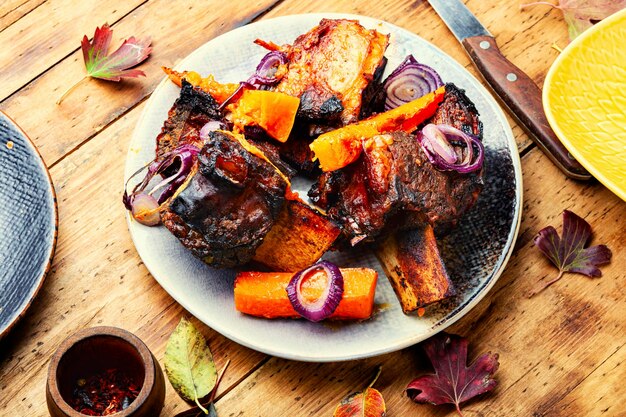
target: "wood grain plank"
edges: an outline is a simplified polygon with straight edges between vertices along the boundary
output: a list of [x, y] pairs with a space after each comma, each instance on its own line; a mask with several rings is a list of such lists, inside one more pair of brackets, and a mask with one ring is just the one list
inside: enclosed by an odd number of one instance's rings
[[[102, 325], [118, 326], [133, 332], [145, 342], [162, 364], [167, 339], [182, 315], [188, 315], [159, 285], [151, 276], [136, 253], [126, 226], [125, 210], [121, 202], [121, 187], [123, 183], [123, 167], [132, 131], [143, 106], [141, 105], [89, 143], [51, 170], [58, 197], [60, 221], [58, 246], [51, 272], [26, 317], [0, 344], [0, 416], [44, 415], [45, 405], [44, 387], [48, 360], [63, 339], [81, 328]], [[193, 319], [193, 321], [208, 339], [219, 369], [230, 358], [231, 364], [221, 386], [221, 392], [225, 392], [264, 360], [265, 356], [234, 343]], [[183, 409], [184, 404], [168, 384], [166, 407], [162, 415], [172, 415]]]
[[[115, 83], [98, 80], [89, 80], [70, 94], [59, 107], [55, 102], [69, 85], [80, 80], [85, 75], [81, 51], [75, 52], [0, 105], [29, 135], [38, 147], [49, 166], [96, 134], [147, 97], [164, 77], [161, 66], [171, 66], [204, 43], [218, 35], [247, 23], [279, 0], [260, 0], [248, 2], [231, 3], [215, 0], [200, 3], [187, 0], [153, 0], [136, 9], [117, 24], [113, 25], [114, 35], [120, 38], [131, 35], [152, 37], [154, 50], [152, 56], [140, 66], [148, 77]], [[84, 113], [75, 109], [89, 109], [89, 118]], [[49, 133], [54, 125], [54, 135]]]
[[0, 32], [45, 2], [47, 0], [5, 0], [0, 5]]
[[84, 34], [92, 37], [95, 27], [108, 22], [113, 23], [146, 0], [121, 0], [95, 1], [49, 0], [11, 25], [0, 33], [0, 63], [0, 77], [3, 81], [0, 85], [0, 100], [2, 100], [22, 87], [77, 49]]
[[[152, 0], [116, 25], [117, 32], [166, 31], [154, 44], [160, 52], [147, 62], [148, 80], [114, 85], [92, 82], [74, 96], [72, 105], [56, 110], [52, 103], [69, 79], [80, 79], [82, 68], [78, 52], [71, 55], [2, 104], [37, 140], [50, 164], [76, 149], [51, 170], [59, 197], [61, 230], [53, 270], [25, 319], [0, 344], [0, 415], [46, 415], [44, 388], [48, 360], [62, 339], [81, 327], [105, 324], [123, 326], [143, 339], [161, 362], [167, 337], [184, 311], [151, 277], [137, 255], [128, 235], [119, 196], [128, 141], [143, 104], [138, 105], [162, 77], [155, 68], [164, 63], [171, 64], [208, 39], [216, 25], [225, 31], [234, 19], [231, 11], [247, 12], [263, 3], [218, 5], [194, 16], [210, 28], [185, 20], [193, 29], [177, 26], [180, 35], [172, 29], [187, 10], [170, 6], [164, 7], [170, 16], [160, 15], [164, 3]], [[512, 416], [619, 415], [620, 408], [602, 406], [623, 402], [625, 324], [623, 320], [625, 261], [620, 255], [626, 246], [625, 205], [598, 183], [581, 184], [564, 178], [537, 149], [532, 149], [523, 157], [525, 204], [523, 221], [515, 252], [505, 272], [490, 294], [451, 330], [470, 337], [472, 357], [489, 349], [501, 353], [500, 385], [495, 392], [465, 406], [468, 416]], [[376, 364], [385, 366], [377, 386], [386, 398], [390, 416], [453, 416], [452, 408], [412, 404], [402, 392], [408, 381], [429, 368], [418, 346], [368, 360], [329, 364], [308, 364], [271, 358], [234, 344], [195, 321], [210, 341], [219, 368], [230, 357], [233, 361], [220, 391], [227, 392], [217, 404], [221, 416], [330, 415], [342, 396], [365, 387]], [[566, 29], [557, 13], [538, 8], [520, 14], [514, 0], [499, 3], [471, 0], [467, 3], [496, 36], [504, 53], [540, 83], [556, 54], [549, 48], [552, 41], [565, 45]], [[523, 295], [539, 278], [553, 276], [555, 271], [531, 244], [535, 233], [546, 224], [560, 225], [560, 212], [568, 207], [589, 220], [596, 234], [594, 242], [607, 243], [614, 253], [614, 262], [603, 269], [605, 277], [594, 280], [572, 274], [531, 300]], [[347, 2], [287, 0], [263, 17], [310, 11], [336, 11], [366, 14], [393, 22], [425, 37], [474, 71], [462, 50], [424, 1]], [[182, 410], [183, 404], [168, 384], [165, 417]], [[526, 150], [525, 135], [512, 123], [520, 148]]]
[[[617, 351], [601, 364], [577, 386], [571, 393], [545, 412], [545, 416], [554, 417], [583, 416], [596, 416], [600, 415], [611, 416], [624, 416], [623, 403], [626, 398], [626, 386], [623, 382], [626, 378], [626, 350], [623, 344]], [[621, 335], [615, 334], [616, 338]]]
[[[589, 397], [581, 387], [598, 385], [597, 369], [611, 369], [617, 365], [612, 359], [601, 365], [623, 347], [626, 324], [623, 320], [623, 309], [618, 307], [625, 297], [626, 260], [617, 254], [624, 250], [626, 231], [623, 220], [626, 215], [626, 205], [600, 184], [583, 184], [560, 178], [558, 171], [539, 150], [534, 149], [523, 159], [525, 204], [523, 221], [517, 249], [503, 275], [485, 299], [449, 331], [469, 336], [471, 343], [471, 358], [489, 350], [500, 353], [501, 368], [496, 375], [500, 385], [494, 392], [466, 405], [467, 415], [490, 416], [534, 416], [553, 415], [555, 407], [584, 403]], [[402, 393], [407, 383], [429, 368], [418, 345], [400, 352], [362, 361], [328, 364], [307, 364], [273, 358], [217, 403], [220, 414], [248, 416], [287, 415], [309, 416], [330, 415], [341, 397], [366, 385], [376, 364], [383, 363], [382, 376], [376, 386], [385, 396], [390, 416], [420, 415], [425, 416], [453, 415], [453, 408], [414, 404]], [[532, 238], [540, 228], [551, 223], [560, 228], [560, 214], [566, 207], [585, 217], [594, 226], [594, 243], [606, 243], [616, 255], [611, 264], [603, 268], [604, 278], [592, 279], [572, 274], [530, 300], [524, 295], [541, 278], [554, 276], [557, 272], [534, 247]], [[608, 387], [591, 395], [602, 399], [601, 404], [619, 404], [623, 369], [617, 375], [607, 379]], [[600, 415], [600, 406], [583, 408], [589, 412], [557, 415]], [[268, 403], [256, 401], [261, 396], [274, 399]]]

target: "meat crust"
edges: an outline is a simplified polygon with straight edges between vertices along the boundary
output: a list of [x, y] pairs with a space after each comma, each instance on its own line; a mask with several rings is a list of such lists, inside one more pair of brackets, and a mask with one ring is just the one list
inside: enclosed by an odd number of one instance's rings
[[278, 216], [285, 200], [286, 182], [267, 161], [246, 151], [238, 141], [228, 134], [221, 132], [212, 132], [207, 143], [203, 147], [198, 157], [198, 169], [186, 186], [172, 201], [162, 216], [163, 224], [180, 240], [182, 244], [211, 266], [222, 268], [232, 267], [249, 262]]
[[218, 108], [218, 105], [211, 95], [198, 88], [195, 88], [189, 83], [183, 79], [180, 95], [168, 113], [168, 117], [163, 126], [156, 140], [156, 150], [157, 158], [183, 144], [192, 144], [202, 148], [202, 142], [199, 136], [200, 129], [208, 122], [212, 120], [222, 120], [222, 115]]
[[[364, 152], [356, 162], [336, 171], [322, 174], [309, 192], [309, 196], [317, 205], [326, 210], [331, 218], [343, 226], [344, 234], [352, 243], [372, 241], [376, 237], [400, 230], [411, 229], [426, 224], [432, 225], [438, 235], [444, 234], [456, 225], [461, 217], [475, 202], [483, 186], [483, 170], [467, 174], [460, 174], [454, 171], [440, 171], [433, 167], [414, 135], [398, 132], [367, 139], [363, 142]], [[463, 91], [452, 84], [447, 84], [444, 97], [435, 114], [427, 123], [448, 124], [475, 136], [482, 137], [482, 126], [476, 108]]]
[[410, 229], [429, 223], [440, 232], [450, 229], [473, 204], [483, 186], [480, 173], [462, 174], [434, 169], [414, 136], [399, 131], [391, 134], [372, 138], [359, 159], [341, 170], [323, 174], [308, 194], [312, 200], [327, 211], [329, 216], [343, 226], [344, 234], [353, 243], [373, 241], [376, 237], [400, 230]]
[[366, 29], [354, 20], [339, 19], [337, 20], [323, 19], [318, 26], [295, 40], [288, 53], [289, 69], [275, 90], [300, 98], [301, 103], [298, 115], [302, 119], [328, 121], [337, 120], [342, 124], [348, 124], [357, 120], [361, 109], [363, 92], [374, 78], [376, 72], [384, 62], [384, 53], [388, 44], [388, 36], [373, 30]]

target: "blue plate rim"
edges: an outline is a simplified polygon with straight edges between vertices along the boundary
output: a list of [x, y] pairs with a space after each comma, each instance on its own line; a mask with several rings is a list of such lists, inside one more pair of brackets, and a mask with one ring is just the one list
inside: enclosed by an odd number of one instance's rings
[[10, 124], [25, 138], [27, 143], [38, 158], [42, 171], [46, 174], [47, 180], [51, 194], [53, 206], [54, 231], [45, 269], [38, 278], [38, 284], [30, 296], [27, 302], [19, 313], [12, 318], [8, 325], [0, 329], [0, 340], [7, 336], [19, 321], [23, 318], [37, 296], [42, 287], [45, 280], [50, 272], [57, 245], [59, 220], [58, 213], [58, 206], [56, 193], [53, 181], [50, 173], [41, 154], [35, 144], [22, 128], [7, 114], [0, 109], [0, 118], [3, 118]]

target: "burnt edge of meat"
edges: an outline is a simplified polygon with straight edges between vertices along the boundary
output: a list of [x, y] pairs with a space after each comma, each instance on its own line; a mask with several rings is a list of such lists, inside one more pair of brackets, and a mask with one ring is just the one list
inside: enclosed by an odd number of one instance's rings
[[237, 140], [222, 132], [211, 132], [208, 140], [198, 156], [198, 168], [186, 187], [172, 201], [162, 216], [163, 224], [195, 255], [213, 267], [226, 268], [244, 264], [251, 260], [257, 248], [273, 225], [285, 201], [285, 192], [287, 184], [272, 165], [263, 159], [246, 151]]
[[373, 75], [373, 80], [368, 85], [363, 92], [362, 104], [360, 113], [359, 120], [369, 117], [377, 113], [384, 111], [384, 106], [386, 95], [383, 85], [382, 76], [386, 67], [388, 60], [385, 56]]
[[319, 93], [313, 89], [309, 89], [302, 93], [300, 97], [300, 104], [296, 114], [298, 118], [310, 121], [320, 121], [333, 122], [338, 120], [344, 108], [342, 102], [337, 96], [333, 95], [329, 97], [327, 93]]
[[309, 191], [309, 196], [314, 203], [326, 210], [331, 218], [341, 224], [346, 240], [354, 242], [370, 242], [377, 238], [400, 230], [411, 229], [429, 223], [441, 234], [453, 227], [464, 213], [473, 205], [482, 187], [482, 178], [480, 173], [461, 174], [449, 171], [439, 171], [429, 162], [423, 150], [413, 135], [397, 132], [390, 134], [394, 140], [390, 145], [370, 148], [364, 151], [356, 162], [336, 171], [323, 174]]
[[168, 113], [168, 117], [163, 126], [156, 140], [156, 150], [157, 158], [168, 152], [185, 143], [194, 144], [201, 146], [201, 141], [199, 137], [199, 131], [206, 123], [212, 120], [223, 121], [223, 116], [219, 109], [219, 106], [212, 96], [198, 88], [192, 86], [190, 83], [183, 79], [180, 94]]
[[443, 99], [439, 105], [434, 115], [422, 125], [419, 129], [424, 125], [429, 123], [438, 124], [447, 124], [452, 126], [469, 134], [476, 136], [482, 140], [483, 134], [483, 125], [479, 118], [479, 113], [474, 104], [465, 93], [465, 90], [459, 88], [451, 82], [445, 85], [445, 91]]
[[263, 153], [270, 161], [277, 168], [286, 176], [291, 179], [297, 174], [297, 169], [293, 167], [287, 162], [281, 158], [281, 149], [283, 144], [270, 137], [260, 126], [244, 126], [244, 133], [246, 140], [261, 150]]
[[314, 157], [314, 153], [309, 146], [312, 140], [317, 136], [310, 131], [310, 125], [295, 125], [287, 141], [279, 145], [279, 151], [280, 157], [296, 170], [298, 174], [311, 178], [316, 177], [321, 172], [318, 161], [313, 161]]

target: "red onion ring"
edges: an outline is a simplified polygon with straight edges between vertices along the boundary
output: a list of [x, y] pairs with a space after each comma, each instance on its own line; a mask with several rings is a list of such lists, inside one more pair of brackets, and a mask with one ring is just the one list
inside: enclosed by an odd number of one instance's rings
[[[327, 261], [321, 261], [297, 273], [296, 273], [287, 286], [287, 293], [290, 301], [295, 311], [306, 319], [315, 322], [321, 321], [333, 314], [340, 302], [344, 291], [344, 281], [340, 270], [336, 265]], [[301, 289], [303, 283], [308, 276], [319, 271], [324, 271], [327, 277], [328, 281], [323, 293], [318, 299], [313, 302], [308, 301], [303, 295]]]
[[[197, 156], [200, 151], [197, 147], [188, 144], [184, 144], [143, 167], [136, 172], [127, 180], [123, 197], [123, 202], [126, 208], [134, 213], [140, 210], [136, 205], [147, 206], [153, 205], [152, 201], [145, 197], [150, 197], [159, 206], [172, 196], [176, 191], [185, 181], [189, 175], [195, 163]], [[127, 189], [129, 181], [147, 168], [147, 173], [143, 180], [133, 188], [132, 192], [129, 196]], [[148, 192], [145, 191], [152, 179], [157, 175], [166, 176]], [[141, 222], [148, 225], [154, 225], [152, 221]], [[157, 197], [154, 197], [156, 191], [161, 190]], [[176, 168], [175, 172], [171, 173], [172, 168]]]
[[271, 51], [263, 57], [257, 67], [254, 75], [246, 81], [256, 86], [259, 85], [275, 85], [280, 79], [276, 77], [276, 74], [281, 65], [285, 65], [288, 61], [285, 53], [278, 51]]
[[443, 83], [438, 73], [432, 68], [423, 64], [418, 63], [412, 55], [408, 55], [405, 59], [387, 78], [382, 85], [386, 95], [384, 110], [389, 110], [419, 98], [435, 90], [443, 85]]
[[154, 226], [160, 223], [159, 205], [155, 198], [148, 194], [140, 191], [139, 193], [131, 195], [130, 200], [131, 210], [133, 217], [140, 223], [149, 226]]
[[[481, 169], [484, 161], [484, 146], [478, 138], [453, 127], [448, 125], [440, 125], [428, 124], [418, 133], [417, 138], [423, 149], [428, 159], [433, 165], [437, 169], [445, 171], [455, 171], [459, 173], [470, 173]], [[460, 154], [455, 148], [460, 148]]]

